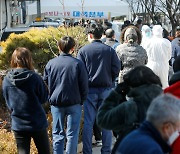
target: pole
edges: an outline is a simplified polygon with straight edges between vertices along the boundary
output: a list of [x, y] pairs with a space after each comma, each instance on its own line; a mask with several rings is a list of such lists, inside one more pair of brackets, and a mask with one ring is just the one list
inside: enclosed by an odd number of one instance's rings
[[2, 20], [3, 22], [2, 17], [2, 11], [3, 13], [2, 8], [2, 2], [4, 1], [1, 0], [1, 22], [0, 20], [1, 24], [1, 36], [2, 34]]
[[41, 5], [40, 0], [37, 0], [37, 19], [40, 20], [41, 20]]

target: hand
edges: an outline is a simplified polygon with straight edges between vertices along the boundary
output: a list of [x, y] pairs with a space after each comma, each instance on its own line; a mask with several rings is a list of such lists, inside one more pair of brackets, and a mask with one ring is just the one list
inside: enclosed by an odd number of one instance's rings
[[124, 82], [123, 82], [121, 83], [120, 83], [116, 86], [115, 91], [119, 93], [120, 94], [124, 95], [125, 96], [129, 91], [130, 87]]

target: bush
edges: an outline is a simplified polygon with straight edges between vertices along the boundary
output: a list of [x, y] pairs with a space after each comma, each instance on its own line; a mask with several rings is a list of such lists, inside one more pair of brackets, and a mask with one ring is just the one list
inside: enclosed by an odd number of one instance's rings
[[[1, 106], [0, 111], [0, 121], [5, 121], [2, 127], [0, 124], [0, 153], [5, 154], [17, 154], [16, 145], [13, 134], [10, 130], [10, 115], [8, 114], [4, 117], [1, 116], [5, 113], [9, 113], [6, 107], [4, 99], [2, 95], [2, 82], [3, 78], [7, 71], [10, 67], [10, 62], [11, 56], [14, 50], [18, 47], [25, 47], [29, 49], [31, 51], [34, 63], [34, 67], [41, 73], [43, 72], [45, 66], [49, 60], [58, 55], [57, 41], [62, 37], [67, 35], [72, 37], [75, 39], [76, 43], [75, 51], [74, 55], [75, 57], [79, 48], [87, 43], [87, 38], [85, 33], [84, 32], [84, 28], [78, 27], [62, 28], [64, 27], [56, 28], [51, 27], [42, 29], [34, 28], [33, 28], [29, 31], [22, 34], [11, 34], [8, 39], [4, 42], [0, 42], [0, 44], [3, 48], [3, 50], [0, 54], [0, 70], [5, 70], [0, 72], [0, 102]], [[51, 122], [52, 124], [52, 118], [51, 113], [47, 111], [47, 116], [48, 122], [49, 124], [48, 131], [51, 147], [52, 148], [52, 128]], [[34, 142], [31, 146], [31, 153], [36, 154], [37, 150], [34, 144]], [[79, 138], [80, 138], [79, 142], [81, 141], [83, 118], [82, 118]], [[45, 106], [46, 110], [50, 107], [46, 106]], [[8, 120], [3, 120], [6, 119]]]
[[18, 47], [25, 47], [29, 49], [32, 53], [32, 56], [34, 61], [34, 65], [37, 70], [42, 73], [45, 65], [46, 65], [49, 60], [58, 55], [59, 52], [57, 46], [57, 41], [62, 37], [67, 35], [72, 37], [76, 40], [75, 55], [76, 55], [79, 48], [84, 45], [86, 44], [87, 40], [86, 34], [84, 32], [84, 28], [80, 27], [74, 27], [66, 28], [62, 27], [56, 28], [51, 27], [42, 29], [34, 28], [33, 28], [29, 30], [29, 31], [22, 34], [14, 34], [13, 32], [5, 42], [1, 42], [1, 47], [2, 45], [3, 49], [0, 55], [0, 69], [5, 70], [7, 70], [9, 67], [11, 56], [14, 50]]

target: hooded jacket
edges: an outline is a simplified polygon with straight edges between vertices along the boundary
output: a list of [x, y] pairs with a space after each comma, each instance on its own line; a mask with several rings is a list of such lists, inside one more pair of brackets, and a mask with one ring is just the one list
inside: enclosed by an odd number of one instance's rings
[[38, 131], [44, 129], [48, 126], [46, 117], [45, 112], [42, 107], [41, 104], [45, 103], [47, 100], [48, 94], [48, 90], [40, 76], [33, 71], [27, 69], [21, 68], [23, 69], [13, 69], [8, 72], [3, 81], [3, 93], [6, 103], [8, 107], [11, 112], [12, 126], [12, 130], [19, 131]]
[[137, 87], [134, 88], [129, 91], [127, 95], [129, 99], [125, 101], [124, 102], [123, 95], [117, 92], [116, 89], [112, 91], [100, 108], [97, 115], [97, 122], [99, 126], [105, 129], [112, 130], [116, 132], [117, 134], [122, 135], [122, 139], [128, 133], [127, 130], [130, 126], [132, 128], [133, 123], [138, 123], [144, 121], [146, 113], [147, 110], [152, 100], [162, 92], [162, 88], [160, 86], [152, 84], [153, 85], [144, 85]]

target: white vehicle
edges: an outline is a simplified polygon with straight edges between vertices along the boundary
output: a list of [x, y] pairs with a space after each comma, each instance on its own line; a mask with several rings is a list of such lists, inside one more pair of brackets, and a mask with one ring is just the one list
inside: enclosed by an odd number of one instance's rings
[[33, 23], [28, 26], [31, 27], [45, 27], [46, 28], [50, 26], [54, 27], [58, 27], [59, 25], [59, 23], [57, 22], [33, 22]]

